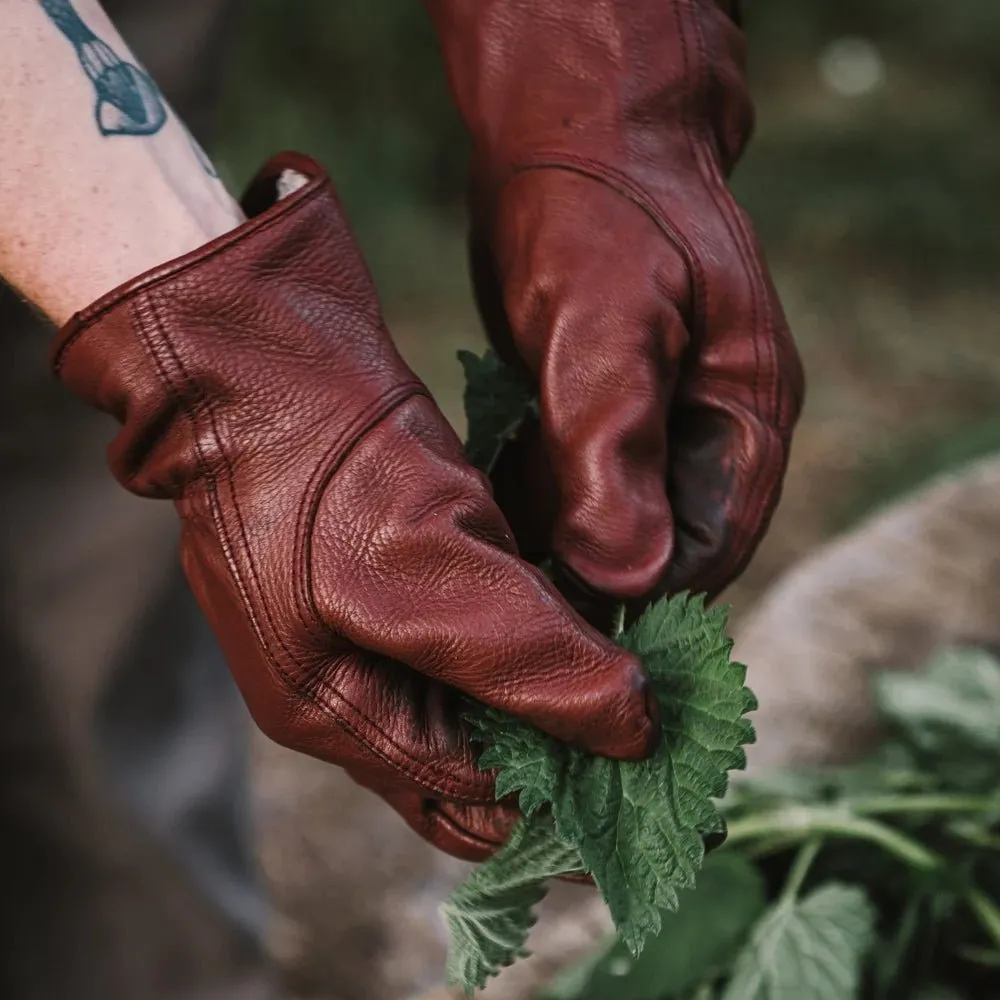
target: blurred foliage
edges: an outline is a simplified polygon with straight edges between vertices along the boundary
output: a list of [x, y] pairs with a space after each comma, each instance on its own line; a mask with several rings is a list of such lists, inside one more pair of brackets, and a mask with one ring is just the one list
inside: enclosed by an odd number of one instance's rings
[[[787, 291], [793, 291], [808, 311], [791, 316], [810, 367], [811, 399], [837, 419], [880, 419], [854, 415], [858, 384], [898, 393], [917, 379], [962, 384], [996, 332], [983, 329], [976, 354], [947, 346], [952, 333], [910, 321], [924, 300], [968, 292], [989, 295], [1000, 261], [1000, 5], [983, 0], [744, 0], [751, 84], [758, 111], [758, 134], [732, 180]], [[281, 148], [299, 148], [330, 166], [388, 308], [396, 314], [440, 322], [452, 312], [468, 330], [473, 316], [466, 274], [462, 206], [468, 143], [449, 96], [433, 32], [420, 0], [243, 0], [235, 57], [216, 151], [226, 177], [239, 188], [263, 158]], [[839, 525], [956, 461], [993, 446], [994, 425], [980, 429], [974, 412], [957, 421], [941, 409], [937, 427], [909, 432], [899, 441], [875, 442], [836, 518]], [[880, 79], [868, 88], [837, 87], [828, 74], [831, 53], [846, 39], [864, 39]], [[823, 371], [815, 337], [838, 339], [841, 364], [860, 379], [850, 385]], [[860, 285], [884, 287], [898, 314], [872, 320], [863, 314]], [[965, 322], [960, 302], [949, 322]], [[813, 335], [809, 313], [820, 317]]]
[[299, 0], [291, 6], [281, 0], [253, 0], [246, 4], [226, 111], [223, 115], [225, 156], [243, 173], [277, 147], [300, 147], [327, 163], [342, 188], [368, 213], [388, 201], [388, 209], [407, 202], [452, 203], [463, 187], [464, 131], [451, 106], [433, 32], [419, 0], [350, 0], [333, 4], [325, 0]]
[[933, 476], [956, 471], [971, 462], [988, 455], [1000, 453], [1000, 417], [990, 417], [982, 420], [951, 422], [919, 428], [910, 434], [876, 447], [862, 459], [851, 486], [831, 511], [830, 527], [841, 530], [850, 528], [870, 512], [917, 488]]
[[465, 262], [461, 238], [461, 211], [467, 144], [464, 128], [451, 104], [434, 32], [419, 0], [349, 0], [333, 3], [328, 0], [246, 0], [243, 5], [230, 84], [225, 96], [217, 154], [228, 181], [238, 190], [266, 156], [285, 148], [310, 153], [326, 165], [336, 181], [369, 262], [387, 299], [399, 301], [430, 296], [438, 300], [463, 293]]
[[[984, 0], [816, 0], [754, 0], [745, 5], [753, 88], [758, 106], [759, 133], [735, 179], [736, 190], [753, 215], [772, 255], [790, 246], [826, 268], [842, 263], [879, 269], [926, 289], [926, 282], [989, 279], [1000, 262], [1000, 129], [997, 120], [1000, 103], [1000, 6]], [[249, 0], [244, 11], [220, 154], [235, 182], [241, 182], [264, 156], [280, 147], [299, 147], [328, 163], [357, 222], [362, 239], [384, 268], [391, 263], [379, 248], [391, 231], [398, 257], [424, 256], [420, 270], [438, 258], [447, 237], [431, 234], [431, 254], [418, 252], [430, 227], [454, 225], [462, 194], [467, 142], [451, 104], [431, 27], [419, 0], [296, 0]], [[885, 64], [884, 85], [848, 98], [824, 87], [818, 67], [829, 45], [844, 36], [869, 39]], [[456, 261], [453, 247], [444, 254], [450, 264]]]
[[[1000, 68], [995, 57], [1000, 38], [1000, 6], [981, 0], [963, 0], [945, 5], [929, 0], [820, 0], [806, 5], [783, 0], [758, 0], [747, 5], [752, 78], [760, 112], [758, 137], [736, 179], [735, 187], [757, 222], [766, 245], [775, 250], [794, 245], [796, 253], [813, 254], [817, 269], [838, 265], [878, 272], [905, 283], [912, 292], [991, 280], [1000, 261], [1000, 244], [995, 235], [1000, 217]], [[842, 96], [824, 86], [818, 67], [830, 44], [846, 37], [870, 40], [884, 64], [884, 84], [856, 97]]]

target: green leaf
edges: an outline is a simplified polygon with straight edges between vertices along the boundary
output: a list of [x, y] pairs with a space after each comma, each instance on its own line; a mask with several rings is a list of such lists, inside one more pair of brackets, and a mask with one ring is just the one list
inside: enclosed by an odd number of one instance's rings
[[[522, 953], [544, 879], [564, 871], [585, 869], [593, 874], [626, 946], [637, 956], [646, 937], [659, 931], [662, 911], [677, 908], [677, 890], [691, 887], [705, 853], [703, 837], [725, 830], [712, 799], [725, 793], [728, 769], [745, 766], [743, 744], [753, 741], [753, 728], [742, 716], [756, 705], [744, 684], [746, 668], [728, 661], [732, 643], [725, 636], [726, 610], [706, 611], [703, 601], [685, 594], [652, 606], [620, 640], [643, 658], [662, 708], [664, 737], [655, 757], [646, 762], [625, 764], [587, 756], [502, 713], [477, 706], [472, 719], [476, 737], [486, 745], [480, 766], [498, 769], [497, 798], [517, 793], [526, 821], [519, 825], [512, 840], [453, 894], [443, 909], [452, 935], [447, 979], [469, 992]], [[466, 453], [473, 464], [489, 473], [504, 446], [537, 410], [530, 387], [489, 352], [483, 358], [460, 352], [467, 379], [465, 400], [469, 429]]]
[[619, 640], [642, 658], [660, 704], [664, 736], [654, 757], [638, 763], [623, 763], [591, 756], [558, 742], [527, 725], [488, 709], [473, 715], [475, 737], [486, 745], [480, 765], [498, 769], [498, 797], [517, 792], [523, 813], [530, 815], [549, 803], [560, 839], [577, 847], [585, 867], [601, 890], [622, 940], [636, 956], [647, 937], [660, 931], [662, 911], [678, 907], [678, 890], [692, 886], [704, 856], [703, 835], [721, 830], [722, 824], [713, 799], [725, 793], [729, 770], [745, 766], [744, 744], [753, 741], [753, 728], [743, 715], [756, 706], [752, 694], [744, 687], [745, 667], [729, 661], [732, 644], [725, 634], [726, 609], [706, 610], [702, 599], [683, 594], [656, 602]]
[[923, 672], [917, 674], [887, 673], [876, 679], [876, 695], [883, 718], [898, 731], [926, 766], [933, 769], [945, 782], [956, 788], [994, 790], [1000, 786], [1000, 724], [1000, 662], [980, 648], [947, 650], [933, 660]]
[[541, 995], [538, 1000], [663, 1000], [684, 995], [727, 964], [766, 905], [763, 881], [756, 869], [746, 860], [730, 851], [708, 857], [694, 889], [683, 892], [678, 911], [664, 914], [661, 932], [648, 942], [641, 956], [635, 960], [620, 941], [615, 940], [611, 947], [561, 974]]
[[489, 474], [506, 443], [514, 438], [526, 420], [537, 411], [531, 386], [514, 371], [502, 363], [492, 351], [488, 351], [481, 357], [467, 351], [458, 351], [458, 358], [464, 369], [466, 380], [464, 404], [468, 425], [466, 455], [470, 463], [483, 472]]
[[550, 822], [539, 818], [531, 821], [522, 820], [515, 827], [505, 846], [471, 873], [440, 908], [451, 936], [446, 968], [446, 979], [449, 985], [459, 987], [467, 993], [484, 986], [487, 980], [518, 958], [526, 955], [525, 942], [535, 920], [534, 907], [546, 896], [545, 881], [557, 875], [581, 870], [577, 852], [558, 840]]
[[874, 911], [863, 889], [829, 882], [803, 899], [783, 899], [773, 906], [758, 923], [737, 961], [731, 978], [722, 995], [722, 1000], [850, 1000], [860, 994], [862, 960], [872, 945], [874, 936]]

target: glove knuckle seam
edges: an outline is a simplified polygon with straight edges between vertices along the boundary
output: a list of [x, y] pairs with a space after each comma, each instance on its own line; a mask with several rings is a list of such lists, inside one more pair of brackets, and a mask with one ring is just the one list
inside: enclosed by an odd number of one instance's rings
[[313, 584], [312, 557], [313, 533], [322, 500], [330, 483], [361, 441], [394, 412], [413, 398], [421, 397], [430, 398], [429, 392], [421, 381], [413, 379], [391, 389], [364, 408], [325, 451], [317, 464], [306, 486], [296, 519], [295, 546], [293, 561], [297, 611], [300, 623], [310, 637], [321, 643], [330, 629], [323, 621], [316, 602]]
[[[191, 425], [197, 463], [208, 489], [212, 519], [230, 574], [239, 594], [244, 613], [271, 668], [289, 691], [308, 700], [394, 771], [402, 773], [423, 787], [443, 795], [448, 785], [456, 783], [432, 764], [418, 762], [366, 715], [333, 688], [325, 688], [369, 723], [399, 753], [396, 761], [364, 738], [358, 727], [352, 724], [324, 699], [319, 699], [284, 666], [272, 645], [272, 638], [292, 665], [298, 667], [301, 661], [281, 638], [264, 592], [245, 526], [245, 521], [235, 486], [232, 467], [216, 423], [214, 409], [209, 400], [193, 405], [183, 392], [179, 392], [149, 336], [149, 327], [135, 312], [135, 326], [167, 392], [185, 415]], [[334, 459], [332, 471], [322, 481], [327, 481], [352, 448], [366, 433], [406, 400], [428, 392], [421, 382], [414, 380], [378, 398], [346, 429], [326, 452], [327, 457], [341, 447], [339, 459]], [[210, 469], [197, 433], [198, 425], [206, 420], [222, 462], [222, 474], [227, 481], [242, 549], [267, 629], [263, 626], [235, 552], [237, 547], [227, 526], [218, 491], [219, 474]], [[179, 378], [193, 388], [193, 382], [169, 339], [152, 294], [142, 296], [148, 304], [157, 339], [176, 367]], [[302, 619], [301, 623], [314, 638], [308, 622]], [[433, 783], [420, 774], [431, 774]]]
[[[366, 750], [393, 770], [404, 775], [420, 787], [444, 796], [456, 794], [455, 784], [456, 780], [442, 771], [432, 762], [420, 762], [411, 756], [366, 713], [362, 711], [335, 687], [326, 685], [321, 682], [317, 685], [327, 697], [322, 699], [312, 692], [308, 694], [309, 701], [343, 728]], [[395, 759], [365, 737], [360, 728], [345, 714], [331, 706], [326, 699], [331, 697], [346, 706], [399, 752], [399, 759]], [[298, 684], [285, 679], [289, 687], [296, 694], [302, 693]], [[469, 794], [472, 801], [480, 801]]]

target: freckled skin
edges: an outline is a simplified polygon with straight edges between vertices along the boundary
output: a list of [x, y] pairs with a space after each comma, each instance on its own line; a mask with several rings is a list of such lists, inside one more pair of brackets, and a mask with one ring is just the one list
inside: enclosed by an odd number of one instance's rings
[[0, 274], [56, 324], [65, 321], [73, 312], [135, 274], [194, 249], [241, 223], [243, 214], [180, 119], [169, 108], [151, 77], [143, 70], [95, 0], [6, 0], [0, 24], [0, 135], [4, 140], [4, 169], [0, 174]]

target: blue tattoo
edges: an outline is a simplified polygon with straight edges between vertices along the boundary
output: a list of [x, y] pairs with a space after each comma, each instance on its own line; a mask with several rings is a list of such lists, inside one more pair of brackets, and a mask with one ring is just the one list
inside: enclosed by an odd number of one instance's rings
[[[168, 107], [159, 89], [151, 77], [136, 65], [124, 61], [83, 22], [68, 0], [38, 0], [43, 10], [74, 47], [81, 65], [96, 90], [95, 120], [102, 135], [152, 135], [162, 128], [168, 118]], [[204, 170], [213, 178], [219, 178], [215, 168], [202, 148], [183, 123], [179, 122], [187, 135], [193, 151]]]
[[84, 23], [68, 0], [39, 0], [43, 10], [74, 47], [80, 63], [96, 92], [95, 120], [102, 135], [150, 135], [160, 131], [167, 118], [167, 107], [158, 88], [149, 76], [136, 66], [123, 60]]

